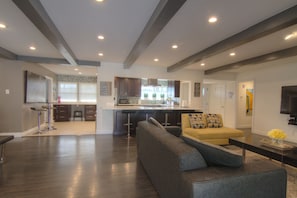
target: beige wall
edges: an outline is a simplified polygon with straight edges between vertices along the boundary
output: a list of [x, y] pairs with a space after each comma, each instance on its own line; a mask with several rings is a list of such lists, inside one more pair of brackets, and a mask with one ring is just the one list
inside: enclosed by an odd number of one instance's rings
[[[17, 61], [12, 61], [4, 59], [0, 59], [0, 118], [0, 133], [21, 133], [37, 126], [37, 113], [32, 111], [30, 107], [36, 104], [24, 104], [24, 71], [28, 70], [41, 75], [48, 76], [55, 79], [55, 74], [37, 64], [32, 63], [28, 63]], [[6, 94], [5, 90], [9, 90], [10, 94]]]

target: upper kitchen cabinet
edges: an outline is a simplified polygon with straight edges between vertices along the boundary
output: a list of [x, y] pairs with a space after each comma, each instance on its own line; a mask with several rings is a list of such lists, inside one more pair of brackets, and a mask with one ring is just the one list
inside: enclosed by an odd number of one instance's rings
[[174, 89], [175, 97], [178, 98], [180, 97], [180, 81], [174, 81]]
[[119, 97], [140, 97], [141, 95], [141, 79], [135, 78], [129, 78], [115, 77], [115, 86], [118, 90], [117, 91]]
[[179, 98], [180, 96], [180, 81], [174, 80], [176, 81], [172, 80], [169, 80], [168, 83], [168, 92], [173, 95], [173, 93], [175, 98]]

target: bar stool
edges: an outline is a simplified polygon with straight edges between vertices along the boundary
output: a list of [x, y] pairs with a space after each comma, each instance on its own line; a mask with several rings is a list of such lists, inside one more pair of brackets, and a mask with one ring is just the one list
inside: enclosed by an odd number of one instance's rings
[[81, 122], [83, 119], [83, 112], [81, 111], [74, 111], [73, 118], [74, 121], [76, 117], [77, 118], [81, 118]]
[[42, 131], [40, 127], [41, 125], [41, 120], [40, 120], [42, 112], [47, 111], [47, 109], [42, 108], [38, 108], [32, 107], [30, 109], [37, 112], [38, 114], [38, 124], [37, 122], [38, 126], [38, 129], [37, 134], [40, 134]]
[[171, 125], [171, 123], [169, 123], [168, 117], [171, 112], [172, 114], [172, 111], [164, 111], [164, 123], [162, 123], [165, 127]]
[[127, 126], [127, 136], [128, 138], [131, 137], [131, 126], [133, 126], [133, 124], [131, 120], [132, 113], [133, 114], [136, 112], [132, 110], [124, 110], [123, 109], [122, 114], [127, 114], [127, 123], [122, 124], [125, 126]]

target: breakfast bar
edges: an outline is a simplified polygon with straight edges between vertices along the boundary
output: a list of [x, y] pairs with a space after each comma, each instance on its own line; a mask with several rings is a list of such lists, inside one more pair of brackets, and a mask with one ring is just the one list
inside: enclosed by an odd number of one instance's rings
[[136, 127], [138, 122], [143, 120], [147, 120], [149, 117], [153, 117], [160, 122], [163, 126], [181, 126], [181, 113], [202, 113], [202, 111], [198, 109], [183, 107], [176, 106], [156, 105], [120, 105], [113, 107], [113, 118], [114, 122], [113, 133], [115, 135], [121, 135], [128, 134], [135, 135]]

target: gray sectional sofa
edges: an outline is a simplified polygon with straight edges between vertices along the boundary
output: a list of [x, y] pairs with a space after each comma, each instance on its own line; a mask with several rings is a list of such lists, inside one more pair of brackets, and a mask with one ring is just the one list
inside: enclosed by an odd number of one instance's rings
[[155, 125], [148, 121], [142, 121], [138, 123], [136, 134], [138, 154], [138, 158], [143, 166], [152, 183], [159, 194], [161, 198], [244, 198], [286, 198], [286, 189], [287, 177], [285, 169], [276, 165], [268, 160], [263, 159], [258, 159], [252, 160], [247, 163], [242, 163], [241, 157], [218, 146], [214, 146], [200, 142], [193, 142], [185, 137], [180, 138], [169, 133], [161, 127]]

